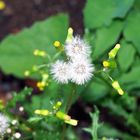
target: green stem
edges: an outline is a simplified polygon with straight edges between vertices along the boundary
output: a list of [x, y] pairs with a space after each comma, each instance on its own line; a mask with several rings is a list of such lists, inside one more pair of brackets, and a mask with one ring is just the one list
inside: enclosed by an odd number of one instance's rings
[[68, 103], [66, 107], [66, 112], [67, 114], [72, 104], [73, 98], [76, 92], [76, 85], [75, 85], [71, 87], [73, 88], [73, 89], [70, 95], [69, 94]]
[[[69, 96], [67, 105], [66, 106], [65, 112], [68, 113], [69, 110], [72, 104], [73, 99], [74, 95], [76, 92], [76, 85], [73, 86], [75, 87], [72, 86], [73, 89]], [[65, 136], [66, 128], [66, 124], [64, 123], [61, 137], [61, 140], [64, 140]]]

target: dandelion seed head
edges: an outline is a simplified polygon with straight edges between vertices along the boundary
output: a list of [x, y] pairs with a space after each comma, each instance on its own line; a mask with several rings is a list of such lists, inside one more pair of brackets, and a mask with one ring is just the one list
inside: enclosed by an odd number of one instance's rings
[[73, 60], [71, 64], [70, 63], [71, 67], [70, 65], [71, 71], [71, 75], [70, 73], [71, 77], [71, 81], [79, 85], [81, 85], [85, 83], [91, 79], [93, 75], [94, 68], [90, 61], [91, 60], [86, 59], [82, 58], [84, 59], [77, 59]]
[[65, 62], [58, 60], [52, 65], [51, 72], [52, 74], [54, 79], [58, 82], [61, 83], [66, 84], [64, 83], [68, 83], [69, 77], [69, 70], [68, 72], [69, 68], [69, 64], [68, 64]]
[[73, 37], [72, 41], [67, 43], [65, 46], [65, 50], [67, 55], [73, 59], [74, 58], [78, 56], [89, 56], [90, 52], [91, 54], [90, 47], [86, 42], [81, 39], [79, 38], [81, 37], [75, 36], [77, 37]]
[[1, 113], [0, 114], [0, 136], [4, 135], [9, 125], [9, 121], [7, 117]]

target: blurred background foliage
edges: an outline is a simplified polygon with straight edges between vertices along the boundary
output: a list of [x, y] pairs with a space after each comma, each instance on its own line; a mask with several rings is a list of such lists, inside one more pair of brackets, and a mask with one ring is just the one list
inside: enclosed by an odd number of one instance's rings
[[[98, 70], [102, 65], [102, 61], [107, 59], [107, 55], [110, 49], [114, 47], [116, 43], [122, 44], [116, 59], [117, 68], [111, 71], [112, 77], [120, 82], [120, 84], [126, 93], [122, 96], [119, 96], [113, 88], [109, 85], [108, 81], [104, 80], [100, 76], [95, 74], [92, 81], [91, 81], [84, 87], [79, 86], [77, 89], [77, 94], [80, 95], [80, 100], [91, 106], [97, 105], [101, 112], [101, 119], [105, 118], [106, 122], [103, 122], [98, 131], [98, 135], [101, 137], [105, 136], [110, 137], [119, 138], [123, 140], [140, 140], [140, 66], [140, 0], [87, 0], [84, 7], [83, 12], [84, 32], [83, 37], [92, 47], [92, 60]], [[43, 50], [50, 55], [50, 59], [53, 60], [57, 50], [53, 46], [53, 41], [59, 40], [63, 45], [66, 38], [67, 32], [69, 25], [69, 15], [66, 13], [60, 13], [50, 17], [43, 21], [35, 23], [32, 27], [24, 29], [15, 35], [8, 35], [0, 44], [0, 66], [5, 74], [10, 74], [24, 79], [24, 71], [32, 69], [33, 65], [48, 63], [48, 58], [43, 59], [33, 55], [33, 51], [36, 49]], [[33, 111], [37, 108], [41, 109], [45, 108], [49, 109], [51, 105], [50, 101], [58, 100], [58, 99], [62, 100], [65, 105], [68, 99], [69, 93], [71, 87], [66, 85], [62, 86], [55, 83], [56, 82], [51, 82], [49, 86], [44, 90], [42, 96], [35, 95], [31, 98], [31, 102], [24, 102], [23, 105], [30, 117], [33, 115]], [[35, 127], [37, 134], [33, 136], [35, 140], [42, 140], [44, 133], [44, 132]], [[72, 136], [67, 139], [74, 140], [78, 139], [70, 128], [66, 131]], [[55, 136], [48, 133], [49, 140], [53, 140]], [[49, 125], [47, 129], [54, 133], [52, 128]], [[42, 127], [46, 124], [37, 124]], [[30, 78], [39, 78], [34, 76]], [[55, 124], [56, 122], [50, 121]], [[59, 136], [57, 136], [59, 140]]]

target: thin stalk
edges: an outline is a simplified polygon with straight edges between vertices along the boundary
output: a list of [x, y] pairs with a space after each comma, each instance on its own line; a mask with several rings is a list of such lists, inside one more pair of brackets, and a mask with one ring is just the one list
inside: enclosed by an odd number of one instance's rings
[[[73, 88], [73, 89], [69, 96], [67, 105], [66, 106], [65, 112], [68, 113], [69, 110], [72, 104], [73, 98], [76, 92], [76, 85], [75, 85], [71, 87]], [[61, 137], [61, 140], [64, 140], [65, 136], [66, 128], [66, 124], [64, 123]]]
[[76, 92], [76, 85], [73, 85], [72, 87], [73, 89], [70, 95], [69, 94], [68, 102], [66, 108], [65, 112], [66, 111], [67, 114], [72, 104], [73, 98]]

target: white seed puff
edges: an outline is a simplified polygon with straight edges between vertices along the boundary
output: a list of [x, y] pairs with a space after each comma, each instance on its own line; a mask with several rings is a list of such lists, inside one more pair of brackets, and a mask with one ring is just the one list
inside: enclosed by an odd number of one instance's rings
[[94, 67], [91, 63], [89, 59], [81, 58], [77, 58], [75, 59], [74, 59], [70, 65], [71, 65], [70, 68], [71, 81], [79, 85], [85, 84], [85, 83], [91, 79], [93, 75]]
[[78, 36], [74, 37], [73, 37], [72, 41], [66, 44], [65, 47], [66, 55], [70, 57], [72, 59], [79, 56], [88, 57], [89, 56], [91, 52], [90, 47], [87, 43]]
[[65, 62], [58, 60], [52, 65], [51, 71], [51, 75], [52, 73], [53, 77], [57, 82], [65, 84], [66, 83], [68, 83], [69, 77], [69, 64], [68, 64]]
[[55, 62], [52, 66], [51, 72], [53, 76], [53, 77], [57, 82], [61, 83], [65, 83], [67, 84], [71, 79], [71, 82], [75, 83], [79, 85], [85, 84], [87, 82], [91, 79], [93, 75], [94, 67], [91, 62], [90, 59], [90, 52], [91, 54], [90, 46], [83, 40], [78, 36], [74, 37], [73, 37], [71, 41], [66, 43], [65, 47], [65, 52], [68, 58], [70, 58], [68, 62], [67, 63], [59, 60]]

